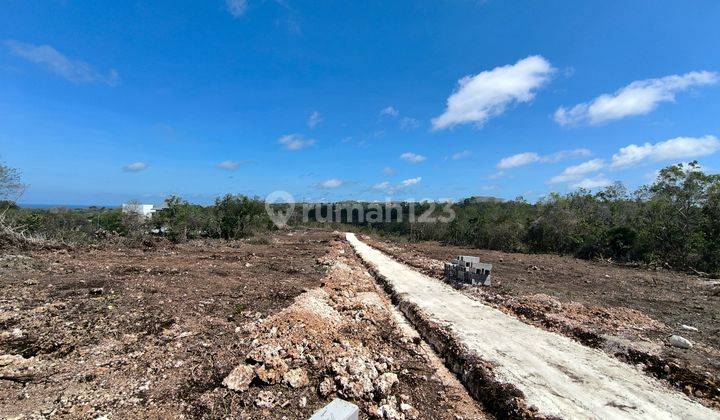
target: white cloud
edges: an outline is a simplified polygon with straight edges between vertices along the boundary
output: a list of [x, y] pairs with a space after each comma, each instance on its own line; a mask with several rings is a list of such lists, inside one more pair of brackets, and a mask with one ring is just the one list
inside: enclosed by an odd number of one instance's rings
[[509, 104], [516, 102], [521, 103], [531, 101], [535, 95], [535, 90], [545, 84], [554, 70], [549, 62], [541, 56], [530, 56], [512, 65], [508, 65], [485, 71], [473, 76], [466, 76], [459, 80], [457, 88], [447, 100], [447, 107], [444, 113], [431, 121], [435, 130], [448, 128], [458, 124], [473, 123], [481, 126], [489, 119], [503, 113]]
[[394, 168], [387, 166], [388, 167], [384, 167], [382, 171], [384, 175], [393, 176], [396, 172], [396, 170]]
[[396, 185], [392, 185], [389, 181], [380, 182], [372, 186], [372, 190], [383, 191], [389, 194], [393, 194], [401, 190], [411, 187], [420, 183], [423, 177], [412, 178], [406, 179], [402, 181]]
[[148, 168], [147, 164], [143, 162], [134, 162], [123, 167], [123, 171], [128, 172], [137, 172], [142, 171]]
[[572, 188], [576, 189], [580, 188], [587, 189], [593, 189], [606, 187], [613, 182], [603, 174], [599, 174], [592, 178], [586, 178], [572, 185]]
[[589, 173], [595, 172], [601, 169], [606, 165], [603, 159], [594, 159], [593, 160], [587, 161], [580, 164], [568, 167], [561, 174], [550, 179], [549, 183], [561, 183], [575, 181], [582, 178], [585, 175]]
[[315, 144], [315, 140], [311, 139], [305, 139], [302, 135], [298, 134], [289, 134], [281, 136], [278, 140], [278, 143], [282, 145], [285, 149], [294, 151], [309, 147]]
[[673, 75], [660, 78], [635, 81], [611, 94], [603, 94], [589, 102], [576, 105], [571, 108], [559, 107], [555, 113], [555, 121], [561, 125], [584, 123], [597, 124], [630, 116], [648, 114], [656, 108], [661, 102], [674, 102], [675, 94], [696, 86], [715, 84], [720, 80], [718, 73], [705, 71], [687, 73], [683, 75]]
[[720, 150], [720, 142], [715, 136], [707, 135], [699, 138], [687, 137], [678, 137], [666, 141], [653, 144], [647, 143], [640, 145], [631, 144], [625, 147], [621, 148], [619, 152], [613, 155], [611, 167], [616, 169], [633, 166], [647, 159], [658, 161], [674, 159], [693, 158], [712, 154]]
[[420, 126], [420, 122], [416, 119], [411, 117], [403, 117], [400, 121], [400, 128], [403, 130], [412, 130], [417, 128]]
[[399, 115], [399, 111], [395, 108], [392, 106], [388, 106], [380, 111], [380, 116], [382, 117], [383, 116], [396, 117]]
[[317, 187], [327, 189], [337, 188], [343, 185], [344, 181], [337, 179], [333, 178], [319, 183]]
[[538, 162], [545, 163], [555, 163], [569, 158], [580, 157], [585, 157], [591, 155], [591, 151], [587, 149], [581, 148], [582, 149], [565, 150], [542, 156], [534, 152], [526, 152], [514, 155], [501, 159], [497, 165], [498, 169], [508, 169]]
[[452, 156], [453, 161], [454, 160], [458, 160], [463, 158], [468, 157], [472, 154], [469, 150], [462, 150], [464, 151], [454, 153]]
[[511, 156], [501, 159], [497, 166], [498, 168], [503, 169], [508, 169], [521, 166], [540, 161], [540, 157], [537, 153], [531, 152], [526, 152]]
[[216, 167], [220, 169], [229, 170], [234, 170], [246, 163], [249, 163], [246, 161], [242, 161], [226, 160], [217, 164]]
[[306, 121], [307, 125], [310, 129], [314, 129], [319, 123], [323, 121], [323, 118], [321, 114], [317, 111], [313, 111]]
[[226, 5], [228, 10], [233, 17], [238, 18], [242, 16], [246, 12], [247, 8], [247, 0], [226, 0]]
[[398, 187], [401, 188], [405, 188], [419, 184], [422, 179], [422, 177], [415, 177], [417, 178], [413, 178], [407, 179], [402, 181]]
[[374, 185], [372, 188], [376, 190], [386, 190], [390, 188], [390, 183], [387, 181], [385, 181]]
[[412, 163], [418, 163], [423, 161], [426, 160], [426, 157], [422, 155], [416, 154], [412, 152], [406, 152], [400, 155], [401, 160], [402, 159]]
[[113, 68], [106, 74], [101, 73], [84, 61], [70, 59], [51, 46], [47, 45], [36, 45], [20, 42], [13, 40], [7, 40], [5, 43], [12, 53], [68, 80], [75, 83], [102, 83], [111, 86], [116, 86], [119, 82], [119, 73]]

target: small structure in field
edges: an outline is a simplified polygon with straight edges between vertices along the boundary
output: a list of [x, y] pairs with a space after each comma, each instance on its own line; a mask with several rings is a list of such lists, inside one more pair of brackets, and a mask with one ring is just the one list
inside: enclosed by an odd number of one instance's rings
[[156, 210], [153, 204], [126, 203], [122, 205], [122, 212], [126, 214], [136, 214], [141, 217], [148, 218], [152, 217], [152, 215]]
[[466, 256], [459, 256], [444, 265], [444, 273], [445, 277], [451, 279], [475, 285], [491, 286], [491, 276], [492, 264], [481, 263], [478, 257]]

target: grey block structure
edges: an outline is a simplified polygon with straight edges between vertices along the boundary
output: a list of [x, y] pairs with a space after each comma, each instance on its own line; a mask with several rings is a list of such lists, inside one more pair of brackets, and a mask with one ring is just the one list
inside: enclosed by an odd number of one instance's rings
[[327, 405], [314, 413], [310, 419], [311, 420], [358, 420], [359, 412], [358, 406], [342, 399], [336, 398]]
[[444, 269], [445, 277], [451, 279], [475, 285], [491, 286], [491, 277], [492, 265], [480, 262], [479, 257], [467, 256], [460, 256], [445, 264]]

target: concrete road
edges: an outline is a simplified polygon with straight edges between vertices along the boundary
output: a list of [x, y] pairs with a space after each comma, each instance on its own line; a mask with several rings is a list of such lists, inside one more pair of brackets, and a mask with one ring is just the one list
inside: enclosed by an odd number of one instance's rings
[[493, 371], [500, 381], [512, 384], [524, 393], [528, 404], [537, 407], [540, 414], [571, 418], [624, 419], [631, 418], [658, 419], [720, 419], [720, 413], [707, 408], [632, 367], [597, 350], [586, 347], [566, 337], [525, 324], [514, 317], [474, 300], [443, 283], [420, 273], [362, 242], [352, 232], [345, 235], [361, 258], [371, 265], [390, 282], [395, 291], [405, 299], [417, 305], [426, 316], [451, 330], [461, 342], [483, 359], [495, 365]]

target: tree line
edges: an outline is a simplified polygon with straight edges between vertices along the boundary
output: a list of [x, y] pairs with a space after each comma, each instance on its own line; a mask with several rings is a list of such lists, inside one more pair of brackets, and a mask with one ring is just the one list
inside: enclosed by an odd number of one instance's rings
[[[353, 223], [380, 233], [403, 236], [411, 240], [435, 240], [450, 244], [514, 252], [534, 252], [568, 254], [583, 258], [602, 258], [627, 262], [631, 261], [713, 273], [720, 271], [720, 175], [706, 174], [696, 162], [668, 166], [659, 172], [655, 181], [631, 193], [620, 183], [615, 183], [596, 193], [581, 189], [568, 194], [551, 193], [533, 205], [521, 198], [510, 201], [489, 200], [470, 198], [454, 205], [455, 219], [449, 223], [412, 224], [405, 221], [393, 223]], [[428, 208], [428, 204], [406, 203], [404, 212], [409, 212], [411, 205], [417, 215]]]
[[[331, 203], [314, 205], [306, 215], [298, 205], [289, 220], [290, 225], [316, 224], [327, 220], [331, 211], [342, 216], [332, 221], [381, 234], [400, 236], [413, 241], [434, 240], [450, 244], [514, 252], [535, 252], [567, 254], [583, 258], [601, 258], [629, 262], [637, 262], [712, 273], [720, 272], [720, 175], [705, 173], [697, 162], [668, 166], [659, 172], [655, 181], [631, 193], [618, 182], [596, 193], [582, 189], [566, 194], [553, 193], [533, 204], [521, 198], [509, 201], [473, 197], [451, 205], [454, 219], [427, 217], [421, 221], [419, 216], [447, 216], [447, 207], [433, 203]], [[66, 243], [84, 243], [103, 240], [109, 236], [125, 238], [136, 243], [149, 234], [167, 237], [171, 241], [180, 242], [198, 238], [240, 239], [277, 229], [266, 212], [264, 200], [240, 195], [227, 195], [206, 206], [191, 203], [178, 196], [168, 196], [162, 209], [146, 220], [117, 209], [100, 208], [39, 210], [18, 208], [6, 192], [16, 192], [21, 186], [18, 173], [5, 167], [0, 173], [0, 198], [6, 199], [0, 207], [0, 225], [13, 228], [8, 231], [40, 236]], [[358, 217], [363, 212], [367, 216], [379, 210], [376, 217]]]

